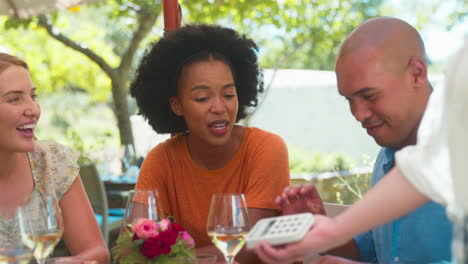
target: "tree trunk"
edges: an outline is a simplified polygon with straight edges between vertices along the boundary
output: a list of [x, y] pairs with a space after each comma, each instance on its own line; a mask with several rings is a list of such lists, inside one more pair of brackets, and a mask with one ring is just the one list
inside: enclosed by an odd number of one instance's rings
[[148, 35], [160, 12], [160, 5], [154, 10], [143, 7], [138, 11], [138, 26], [131, 39], [126, 51], [122, 56], [120, 66], [116, 68], [112, 68], [103, 58], [89, 48], [74, 41], [60, 32], [45, 15], [38, 16], [38, 25], [44, 27], [50, 36], [67, 46], [83, 54], [93, 61], [108, 75], [111, 80], [114, 110], [120, 135], [120, 141], [122, 145], [127, 144], [133, 144], [133, 135], [129, 116], [127, 98], [128, 91], [126, 88], [131, 70], [131, 66], [136, 52], [144, 37]]
[[131, 124], [129, 116], [127, 97], [126, 81], [118, 76], [114, 76], [111, 78], [112, 86], [112, 92], [114, 107], [114, 112], [117, 120], [117, 124], [120, 134], [120, 141], [122, 145], [129, 144], [133, 144], [133, 137]]

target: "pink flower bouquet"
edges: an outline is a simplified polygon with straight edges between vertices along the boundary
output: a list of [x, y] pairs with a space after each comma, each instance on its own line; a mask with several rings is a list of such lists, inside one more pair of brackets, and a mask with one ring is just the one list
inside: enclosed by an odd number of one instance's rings
[[186, 263], [190, 260], [195, 258], [194, 245], [194, 241], [187, 231], [177, 223], [173, 223], [168, 219], [164, 219], [159, 222], [143, 218], [141, 218], [120, 235], [115, 246], [111, 249], [114, 260], [122, 264], [149, 263], [147, 264], [158, 263]]

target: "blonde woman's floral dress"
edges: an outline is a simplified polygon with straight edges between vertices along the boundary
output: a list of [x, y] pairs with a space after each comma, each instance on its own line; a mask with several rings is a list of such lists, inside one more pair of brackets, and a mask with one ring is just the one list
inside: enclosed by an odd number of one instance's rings
[[[34, 187], [33, 192], [53, 194], [60, 200], [67, 191], [75, 179], [79, 174], [79, 167], [77, 163], [79, 152], [57, 143], [50, 141], [37, 141], [33, 152], [28, 153], [29, 161], [31, 166], [34, 183]], [[11, 244], [19, 238], [19, 229], [17, 217], [16, 215], [8, 219], [6, 219], [0, 216], [0, 247]], [[39, 212], [40, 208], [31, 208], [35, 212]], [[34, 219], [34, 214], [39, 218], [39, 213], [32, 213]], [[41, 221], [34, 221], [32, 218], [32, 223]]]

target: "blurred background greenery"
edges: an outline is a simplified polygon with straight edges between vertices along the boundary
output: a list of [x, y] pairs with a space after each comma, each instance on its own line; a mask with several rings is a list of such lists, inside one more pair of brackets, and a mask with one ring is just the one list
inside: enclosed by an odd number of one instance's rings
[[[128, 87], [138, 62], [149, 43], [155, 41], [163, 34], [162, 7], [160, 0], [105, 0], [94, 4], [90, 4], [27, 19], [18, 19], [11, 17], [0, 17], [0, 22], [4, 25], [0, 39], [1, 46], [26, 60], [31, 66], [32, 77], [41, 95], [46, 96], [59, 92], [64, 94], [87, 93], [91, 104], [102, 102], [109, 106], [114, 114], [114, 125], [103, 128], [107, 132], [97, 131], [97, 141], [101, 140], [101, 135], [113, 130], [107, 140], [114, 145], [116, 134], [120, 143], [133, 143], [133, 138], [130, 126], [129, 116], [137, 111], [128, 106]], [[465, 21], [468, 11], [468, 2], [461, 0], [420, 0], [416, 1], [368, 0], [284, 0], [280, 1], [274, 0], [180, 0], [184, 23], [215, 23], [230, 26], [255, 38], [261, 48], [260, 53], [260, 63], [262, 67], [275, 69], [284, 68], [326, 70], [333, 70], [334, 61], [340, 43], [349, 32], [362, 21], [374, 16], [383, 15], [394, 15], [407, 16], [415, 26], [421, 29], [435, 23], [448, 27], [452, 27]], [[69, 105], [66, 112], [81, 112], [80, 117], [86, 117], [88, 107], [80, 109], [73, 104]], [[443, 9], [447, 9], [445, 19], [433, 21], [435, 11]]]
[[[314, 154], [295, 149], [289, 149], [289, 155], [292, 181], [292, 185], [313, 183], [317, 189], [323, 201], [326, 202], [350, 205], [360, 198], [369, 190], [371, 173], [374, 162], [374, 160], [365, 154], [360, 161], [355, 161], [350, 158], [338, 153], [323, 154], [317, 153]], [[361, 167], [357, 168], [355, 164], [360, 164]]]
[[[163, 33], [162, 8], [160, 0], [105, 0], [94, 4], [90, 4], [22, 20], [10, 17], [0, 17], [1, 30], [0, 46], [29, 62], [33, 80], [38, 88], [40, 102], [43, 110], [42, 119], [37, 130], [39, 139], [51, 139], [76, 148], [83, 152], [82, 162], [106, 160], [96, 153], [104, 153], [105, 148], [119, 149], [120, 144], [133, 142], [129, 116], [138, 112], [134, 103], [128, 96], [128, 87], [139, 61], [149, 43], [159, 40]], [[426, 0], [406, 1], [384, 0], [223, 0], [180, 0], [183, 13], [183, 23], [215, 23], [232, 27], [256, 39], [260, 48], [260, 67], [274, 69], [287, 68], [298, 69], [333, 70], [335, 58], [341, 42], [350, 31], [363, 21], [371, 17], [382, 15], [391, 15], [404, 18], [421, 30], [436, 24], [449, 29], [461, 24], [465, 25], [468, 12], [468, 2], [464, 0]], [[300, 150], [290, 149], [291, 174], [318, 174], [329, 171], [350, 171], [356, 162], [338, 153], [308, 153]], [[360, 173], [349, 176], [310, 180], [317, 184], [324, 200], [342, 203], [351, 203], [368, 189], [368, 173]], [[445, 62], [429, 59], [431, 70], [440, 72]], [[442, 20], [433, 14], [443, 11]]]

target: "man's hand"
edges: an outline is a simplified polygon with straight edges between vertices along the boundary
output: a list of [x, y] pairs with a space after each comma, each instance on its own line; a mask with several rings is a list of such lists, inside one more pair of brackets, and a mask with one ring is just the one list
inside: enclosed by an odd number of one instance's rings
[[281, 195], [277, 197], [275, 201], [281, 208], [283, 212], [283, 215], [294, 214], [299, 213], [310, 212], [314, 214], [325, 214], [325, 210], [321, 199], [314, 185], [312, 184], [306, 184], [308, 185], [290, 186], [286, 187]]
[[321, 257], [312, 263], [313, 264], [358, 264], [362, 262], [357, 262], [347, 259], [339, 257], [327, 255], [328, 256], [325, 256]]
[[304, 237], [302, 240], [296, 243], [289, 244], [283, 247], [273, 247], [266, 242], [262, 242], [255, 247], [255, 251], [257, 254], [264, 262], [273, 264], [278, 263], [291, 263], [298, 260], [302, 260], [306, 256], [323, 252], [341, 245], [347, 242], [347, 240], [343, 240], [336, 231], [337, 229], [337, 224], [330, 218], [319, 215], [315, 215], [315, 221], [313, 226]]

